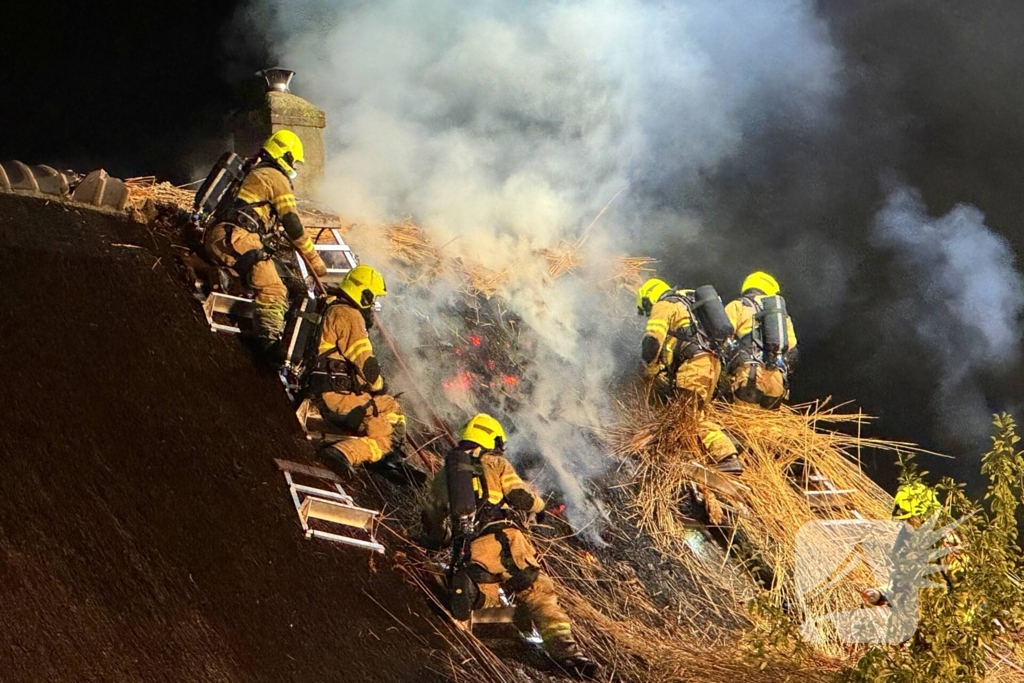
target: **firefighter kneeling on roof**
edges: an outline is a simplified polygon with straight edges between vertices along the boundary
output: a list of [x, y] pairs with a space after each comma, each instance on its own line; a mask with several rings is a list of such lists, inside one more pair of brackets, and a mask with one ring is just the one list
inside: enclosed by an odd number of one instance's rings
[[735, 329], [738, 342], [735, 353], [728, 361], [728, 384], [732, 399], [737, 402], [759, 406], [768, 409], [777, 408], [788, 395], [788, 378], [797, 360], [797, 341], [792, 321], [787, 312], [785, 300], [780, 296], [780, 287], [775, 278], [765, 272], [754, 272], [745, 279], [741, 288], [741, 297], [726, 305], [726, 311]]
[[[553, 581], [543, 570], [526, 535], [523, 521], [527, 516], [544, 510], [545, 502], [524, 483], [510, 463], [503, 457], [505, 433], [500, 423], [488, 414], [477, 414], [464, 426], [458, 446], [447, 455], [444, 467], [433, 480], [423, 514], [424, 530], [437, 544], [453, 543], [453, 556], [450, 575], [450, 609], [455, 619], [468, 620], [473, 609], [500, 606], [499, 588], [517, 596], [516, 625], [524, 632], [536, 624], [549, 654], [564, 670], [588, 678], [596, 673], [596, 665], [583, 654], [572, 636], [569, 618], [558, 602]], [[450, 521], [450, 534], [444, 523]]]
[[718, 424], [706, 417], [705, 405], [711, 401], [719, 380], [722, 364], [718, 354], [731, 342], [733, 330], [716, 291], [709, 284], [694, 290], [675, 290], [662, 280], [650, 279], [639, 288], [637, 300], [638, 314], [649, 316], [641, 347], [641, 357], [646, 366], [646, 378], [653, 382], [652, 393], [655, 399], [666, 402], [674, 398], [696, 412], [698, 421], [698, 434], [706, 451], [715, 461], [719, 471], [737, 474], [742, 472], [736, 443]]
[[320, 411], [324, 420], [334, 429], [348, 436], [319, 450], [320, 457], [328, 464], [349, 470], [354, 466], [378, 462], [395, 450], [400, 449], [405, 435], [405, 418], [396, 399], [386, 393], [387, 387], [368, 335], [368, 329], [372, 327], [372, 308], [376, 298], [386, 296], [386, 284], [381, 274], [369, 265], [359, 265], [348, 273], [341, 284], [339, 296], [329, 304], [323, 316], [317, 363], [307, 379], [306, 391]]
[[230, 270], [254, 293], [254, 320], [255, 334], [265, 351], [270, 349], [283, 335], [289, 298], [288, 291], [264, 242], [275, 235], [279, 224], [294, 247], [299, 250], [317, 276], [326, 276], [326, 267], [303, 228], [297, 212], [297, 204], [290, 179], [295, 178], [297, 165], [304, 160], [303, 146], [298, 136], [288, 130], [279, 130], [266, 141], [252, 169], [247, 173], [234, 199], [234, 204], [220, 222], [205, 232], [204, 243], [206, 254], [213, 262]]

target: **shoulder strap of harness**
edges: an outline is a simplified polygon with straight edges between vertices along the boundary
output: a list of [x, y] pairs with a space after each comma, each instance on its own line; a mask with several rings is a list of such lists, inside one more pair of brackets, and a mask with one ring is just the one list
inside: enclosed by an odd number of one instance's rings
[[[314, 367], [317, 371], [328, 372], [328, 374], [347, 375], [351, 378], [353, 385], [359, 384], [368, 387], [370, 384], [360, 369], [354, 362], [344, 355], [344, 351], [340, 349], [336, 339], [334, 346], [317, 354]], [[349, 305], [344, 302], [335, 300], [327, 305], [320, 317], [320, 325], [319, 336], [322, 340], [323, 329], [321, 328], [331, 307], [342, 305]], [[338, 372], [329, 365], [335, 361], [340, 361], [345, 368], [344, 372]], [[340, 358], [328, 358], [331, 354], [336, 352]]]
[[663, 300], [681, 304], [687, 308], [689, 324], [670, 331], [669, 335], [678, 339], [680, 343], [686, 345], [679, 348], [675, 356], [675, 364], [692, 357], [701, 351], [709, 351], [713, 348], [710, 340], [702, 328], [694, 311], [695, 302], [693, 298], [677, 290], [671, 290], [660, 297], [659, 301]]

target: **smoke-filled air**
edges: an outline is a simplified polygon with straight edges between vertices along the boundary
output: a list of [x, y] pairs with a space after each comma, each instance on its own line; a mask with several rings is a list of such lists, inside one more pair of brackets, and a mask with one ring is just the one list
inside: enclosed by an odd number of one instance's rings
[[[532, 474], [572, 495], [578, 515], [595, 517], [595, 507], [583, 505], [583, 482], [609, 467], [601, 432], [614, 418], [612, 397], [621, 397], [623, 378], [637, 376], [640, 324], [632, 309], [633, 295], [613, 279], [621, 256], [653, 256], [674, 285], [695, 287], [710, 277], [725, 299], [733, 297], [741, 273], [761, 267], [781, 274], [803, 339], [812, 340], [840, 322], [849, 278], [863, 255], [852, 257], [850, 242], [861, 241], [823, 221], [803, 223], [784, 240], [776, 240], [780, 225], [744, 222], [729, 193], [792, 212], [805, 205], [820, 214], [841, 201], [840, 162], [820, 161], [794, 173], [808, 182], [779, 191], [772, 178], [773, 159], [800, 158], [768, 140], [825, 140], [842, 137], [840, 107], [846, 91], [844, 59], [810, 0], [692, 0], [658, 3], [617, 0], [478, 2], [387, 0], [372, 3], [323, 0], [301, 4], [257, 0], [241, 19], [262, 32], [279, 63], [299, 72], [294, 89], [327, 111], [328, 172], [318, 198], [353, 223], [380, 227], [407, 220], [423, 229], [450, 262], [494, 277], [488, 314], [513, 320], [500, 338], [521, 340], [523, 389], [512, 403], [497, 407], [452, 394], [444, 331], [465, 337], [457, 310], [466, 292], [458, 277], [417, 278], [414, 287], [392, 268], [383, 315], [423, 388], [433, 392], [428, 401], [454, 425], [479, 409], [500, 410], [516, 431], [509, 450], [522, 464], [543, 463]], [[903, 228], [915, 219], [899, 218], [909, 201], [896, 194], [876, 221], [877, 247], [898, 250], [914, 268], [950, 253], [946, 246], [915, 252], [921, 242]], [[941, 345], [933, 347], [945, 370], [940, 397], [972, 388], [965, 374], [1010, 352], [998, 338], [967, 356]], [[1019, 281], [998, 240], [979, 245], [1001, 268], [1006, 302], [1019, 308]], [[387, 250], [372, 228], [351, 236], [364, 262], [385, 264]], [[952, 237], [981, 219], [960, 208], [932, 227]], [[975, 301], [987, 284], [969, 275], [977, 260], [946, 269], [967, 282], [964, 297]], [[571, 247], [573, 271], [555, 278], [543, 254]], [[1016, 339], [1016, 320], [1004, 318], [1003, 339]], [[926, 315], [914, 322], [923, 336], [935, 334]], [[971, 400], [982, 413], [985, 401], [976, 391]], [[927, 301], [934, 287], [915, 300]]]
[[900, 184], [892, 189], [884, 206], [876, 216], [873, 238], [880, 247], [894, 251], [897, 263], [905, 272], [898, 315], [890, 323], [912, 329], [924, 346], [934, 354], [940, 370], [933, 407], [948, 430], [967, 443], [985, 443], [987, 419], [994, 410], [987, 403], [979, 378], [988, 373], [995, 374], [1018, 361], [1022, 331], [1018, 323], [1024, 310], [1024, 279], [1014, 267], [1014, 255], [1008, 243], [985, 225], [983, 213], [973, 205], [959, 204], [942, 217], [930, 217], [918, 191]]
[[[579, 501], [579, 482], [607, 467], [599, 436], [612, 417], [609, 400], [615, 371], [638, 363], [630, 338], [640, 331], [628, 291], [608, 286], [618, 256], [656, 254], [664, 234], [696, 235], [706, 228], [663, 195], [699, 185], [701, 174], [735, 153], [747, 134], [780, 119], [796, 127], [825, 125], [835, 88], [836, 56], [809, 1], [643, 3], [614, 0], [571, 2], [397, 2], [322, 2], [297, 16], [294, 4], [269, 3], [253, 8], [252, 21], [266, 25], [281, 62], [300, 72], [304, 94], [324, 108], [329, 118], [329, 170], [319, 198], [355, 222], [383, 225], [409, 216], [452, 256], [504, 275], [497, 293], [535, 338], [528, 375], [532, 388], [511, 416], [517, 431], [509, 450], [539, 452], [554, 482]], [[430, 318], [454, 302], [452, 285], [440, 279], [425, 298], [394, 284], [383, 319], [402, 333], [403, 348], [417, 363], [423, 387], [442, 387], [431, 354], [417, 353], [409, 339], [410, 314]], [[555, 280], [538, 252], [576, 242], [586, 232], [576, 273]], [[466, 404], [447, 414], [457, 422], [475, 407]], [[372, 245], [360, 245], [364, 261], [372, 258]]]

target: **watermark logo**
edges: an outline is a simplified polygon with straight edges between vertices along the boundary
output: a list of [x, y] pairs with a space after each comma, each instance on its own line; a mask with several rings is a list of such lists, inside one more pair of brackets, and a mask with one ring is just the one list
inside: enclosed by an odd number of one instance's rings
[[[800, 628], [801, 637], [810, 642], [821, 642], [831, 631], [842, 644], [892, 644], [907, 641], [916, 631], [919, 619], [919, 591], [941, 585], [932, 578], [951, 567], [937, 562], [955, 550], [948, 536], [964, 519], [937, 529], [937, 514], [917, 526], [898, 520], [819, 520], [803, 525], [797, 534], [795, 548], [795, 583], [799, 601], [806, 617]], [[864, 606], [858, 609], [829, 611], [830, 602], [842, 592], [842, 583], [855, 586], [864, 599]]]

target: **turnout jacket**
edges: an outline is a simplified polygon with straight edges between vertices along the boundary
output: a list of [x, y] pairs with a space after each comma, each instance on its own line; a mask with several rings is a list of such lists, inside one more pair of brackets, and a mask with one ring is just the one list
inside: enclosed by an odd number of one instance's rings
[[[478, 455], [482, 466], [487, 489], [485, 501], [484, 492], [477, 490], [478, 503], [485, 503], [510, 512], [513, 508], [506, 502], [506, 496], [513, 491], [521, 491], [531, 496], [534, 502], [527, 512], [538, 513], [544, 510], [545, 502], [533, 489], [522, 480], [512, 465], [503, 456], [493, 451], [484, 451], [479, 447], [473, 452], [474, 458]], [[423, 513], [424, 529], [430, 538], [439, 543], [445, 543], [448, 539], [444, 524], [449, 515], [449, 505], [447, 475], [447, 467], [443, 467], [432, 481]]]
[[[736, 329], [736, 337], [741, 347], [749, 347], [751, 343], [751, 337], [755, 321], [754, 317], [761, 307], [761, 302], [767, 297], [763, 295], [743, 296], [731, 302], [725, 307], [726, 313]], [[792, 320], [787, 313], [788, 355], [792, 355], [797, 346], [797, 338]], [[748, 352], [753, 350], [748, 348]]]
[[311, 261], [319, 260], [312, 241], [305, 232], [297, 211], [297, 202], [291, 182], [281, 170], [269, 164], [258, 164], [245, 178], [237, 194], [238, 208], [257, 220], [262, 226], [260, 233], [264, 235], [269, 234], [274, 228], [279, 219], [287, 236], [298, 249]]
[[370, 340], [363, 315], [357, 308], [346, 302], [330, 304], [325, 313], [318, 352], [320, 356], [328, 361], [335, 360], [343, 361], [356, 371], [357, 379], [365, 383], [371, 393], [383, 390], [384, 380]]
[[682, 291], [662, 298], [653, 305], [647, 324], [641, 350], [642, 359], [645, 363], [648, 376], [654, 376], [664, 369], [672, 367], [679, 340], [673, 334], [680, 330], [695, 329], [696, 323], [687, 305], [679, 299], [689, 292]]

